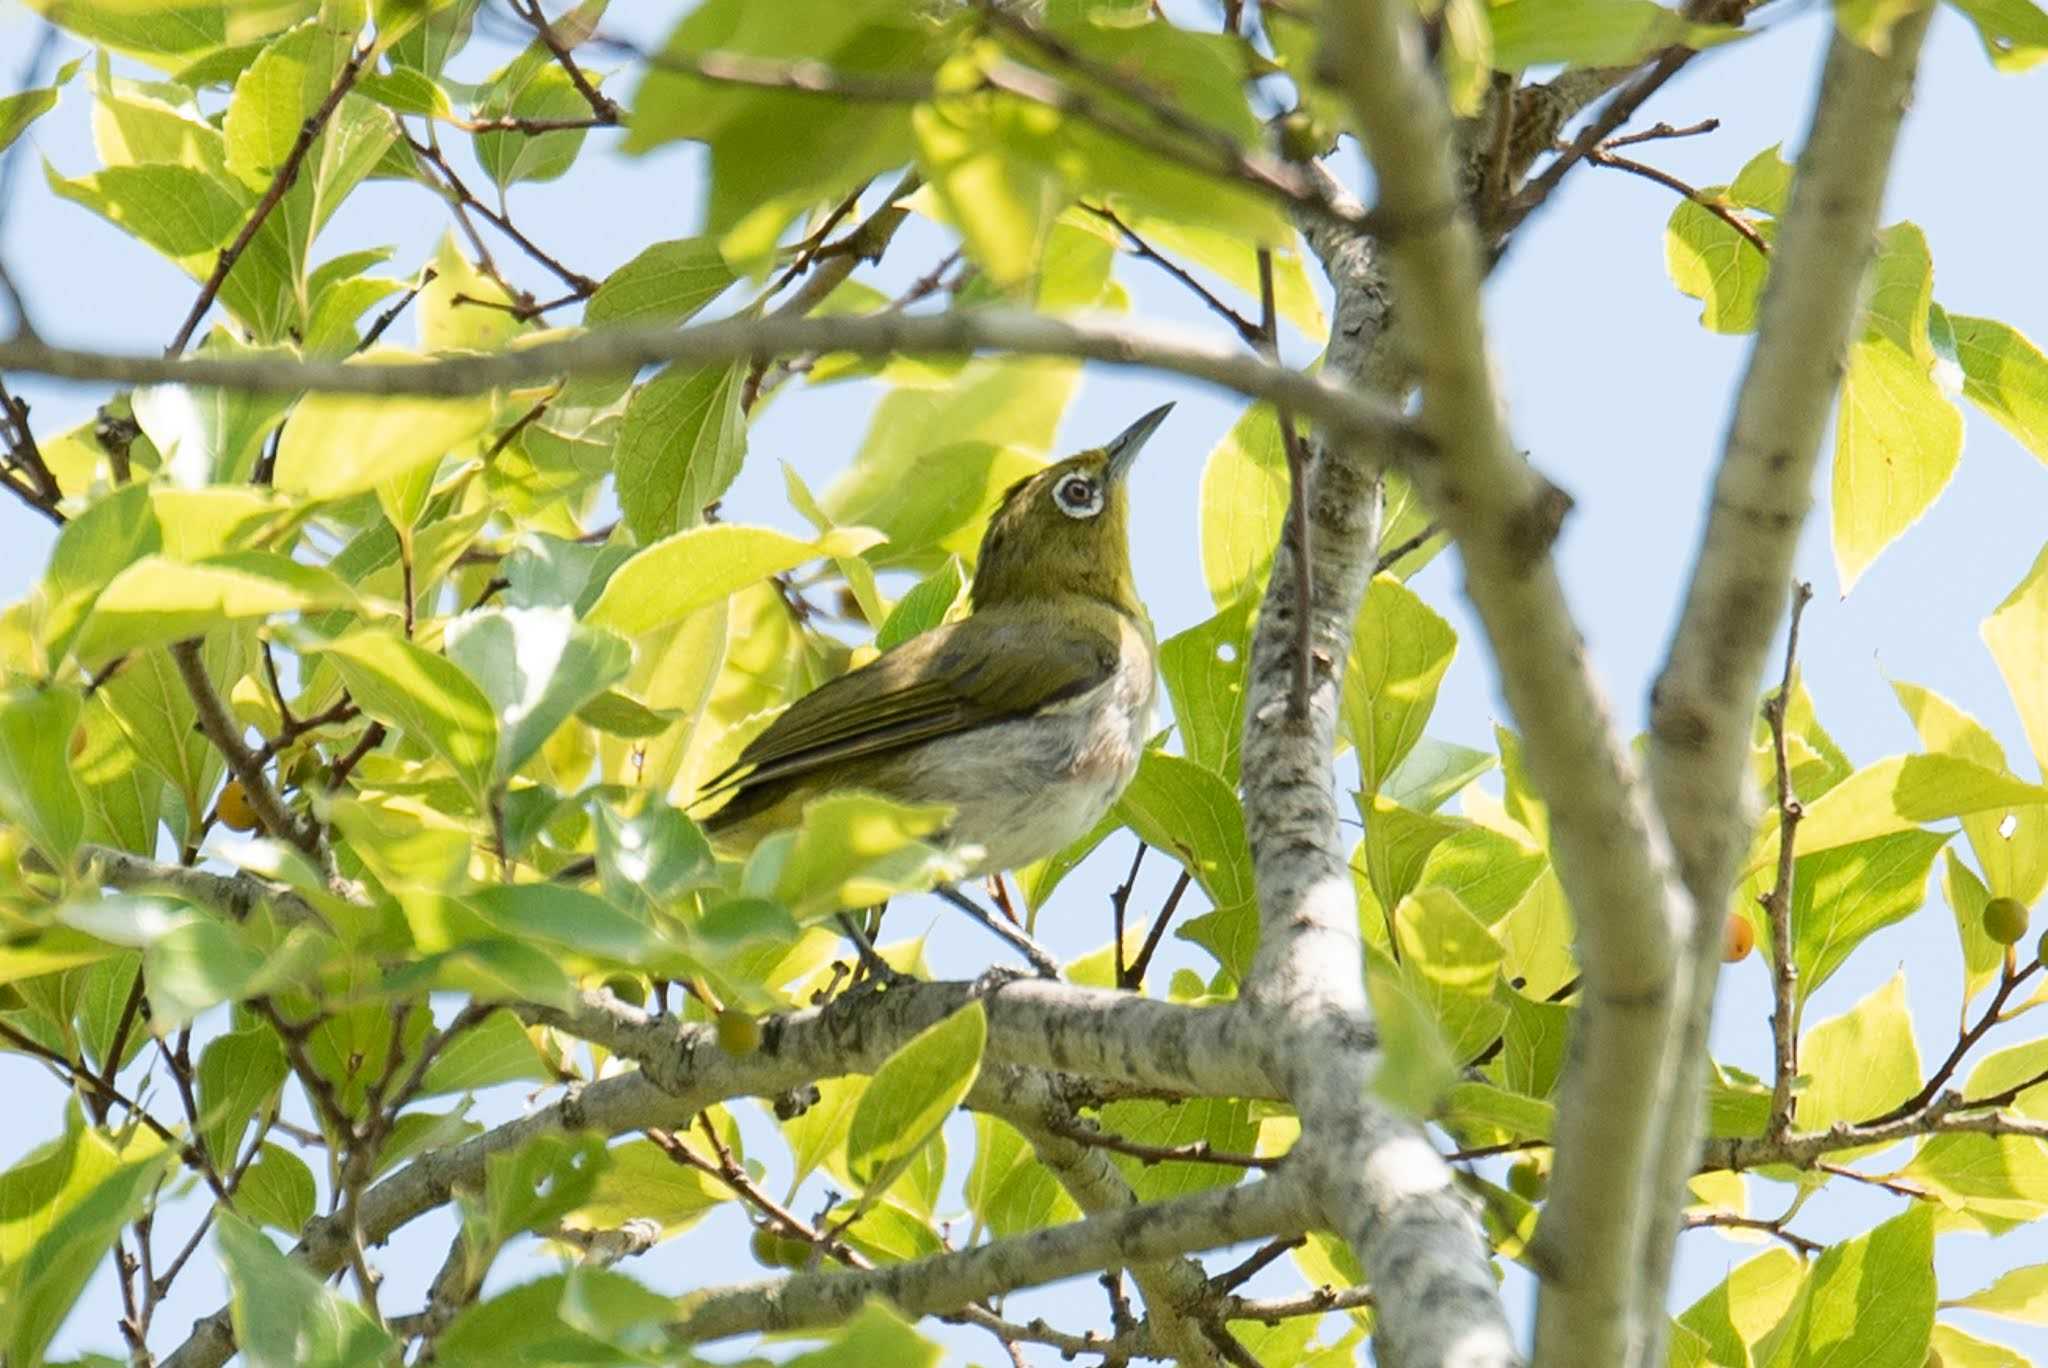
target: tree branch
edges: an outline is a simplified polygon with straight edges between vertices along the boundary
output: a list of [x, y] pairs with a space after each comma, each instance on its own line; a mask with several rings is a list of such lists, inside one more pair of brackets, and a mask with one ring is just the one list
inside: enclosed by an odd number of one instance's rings
[[1826, 60], [1814, 120], [1802, 150], [1762, 302], [1757, 341], [1738, 394], [1701, 544], [1669, 655], [1652, 693], [1649, 765], [1657, 801], [1696, 909], [1679, 988], [1682, 1037], [1672, 1076], [1688, 1101], [1657, 1118], [1663, 1173], [1653, 1196], [1654, 1230], [1642, 1257], [1651, 1272], [1636, 1306], [1636, 1316], [1662, 1335], [1661, 1292], [1673, 1253], [1681, 1193], [1703, 1120], [1697, 1098], [1703, 1077], [1722, 915], [1751, 829], [1746, 770], [1756, 694], [1806, 514], [1821, 438], [1853, 329], [1893, 152], [1932, 5], [1903, 15], [1891, 29], [1888, 54], [1881, 57], [1836, 34]]
[[[1244, 804], [1259, 906], [1259, 947], [1242, 995], [1256, 1033], [1283, 1043], [1278, 1076], [1304, 1128], [1285, 1171], [1302, 1173], [1324, 1221], [1347, 1241], [1373, 1280], [1380, 1309], [1373, 1351], [1388, 1368], [1443, 1364], [1496, 1365], [1515, 1359], [1483, 1235], [1453, 1176], [1416, 1125], [1375, 1101], [1370, 1087], [1378, 1060], [1371, 1036], [1355, 897], [1340, 840], [1331, 771], [1340, 683], [1359, 606], [1376, 564], [1381, 510], [1380, 474], [1397, 452], [1370, 434], [1338, 431], [1310, 415], [1320, 428], [1318, 455], [1292, 484], [1290, 523], [1305, 527], [1315, 555], [1304, 565], [1295, 536], [1279, 536], [1249, 655], [1243, 758]], [[1388, 339], [1389, 294], [1370, 238], [1305, 214], [1297, 220], [1333, 284], [1336, 305], [1322, 372], [1357, 395], [1393, 404], [1405, 384], [1406, 366]], [[1304, 649], [1310, 666], [1304, 707], [1295, 703]]]
[[1396, 6], [1358, 3], [1331, 7], [1320, 52], [1320, 75], [1348, 98], [1375, 170], [1381, 208], [1399, 221], [1439, 225], [1403, 234], [1386, 244], [1406, 345], [1422, 377], [1421, 424], [1437, 453], [1409, 464], [1418, 487], [1459, 547], [1468, 596], [1485, 626], [1503, 690], [1524, 737], [1531, 776], [1551, 810], [1553, 859], [1577, 919], [1586, 992], [1559, 1112], [1558, 1165], [1541, 1238], [1552, 1276], [1539, 1307], [1539, 1346], [1579, 1364], [1633, 1362], [1624, 1319], [1613, 1312], [1632, 1303], [1645, 1194], [1657, 1167], [1648, 1134], [1659, 1109], [1693, 1105], [1694, 1093], [1675, 1094], [1656, 1042], [1667, 1039], [1676, 946], [1689, 917], [1646, 797], [1590, 673], [1549, 549], [1569, 500], [1530, 469], [1509, 443], [1486, 355], [1478, 300], [1483, 258], [1474, 229], [1458, 209], [1450, 124], [1442, 93]]
[[1300, 1186], [1284, 1176], [1112, 1212], [960, 1251], [864, 1271], [799, 1274], [777, 1281], [717, 1290], [692, 1296], [673, 1331], [684, 1342], [704, 1342], [746, 1333], [791, 1330], [835, 1324], [854, 1314], [871, 1297], [883, 1297], [910, 1315], [935, 1314], [1020, 1286], [1035, 1285], [1104, 1267], [1137, 1265], [1176, 1257], [1191, 1251], [1297, 1231], [1310, 1219]]
[[670, 362], [711, 363], [763, 352], [827, 351], [953, 355], [987, 351], [1066, 356], [1178, 373], [1256, 398], [1287, 404], [1303, 417], [1344, 434], [1378, 442], [1409, 443], [1414, 429], [1395, 405], [1317, 376], [1307, 376], [1188, 332], [1096, 320], [1070, 321], [1004, 311], [976, 311], [917, 316], [894, 313], [858, 316], [731, 318], [683, 329], [619, 328], [488, 355], [468, 355], [418, 364], [347, 364], [271, 358], [156, 358], [69, 349], [21, 338], [0, 340], [0, 369], [127, 385], [169, 383], [280, 393], [317, 392], [375, 395], [463, 395], [527, 385], [566, 375], [627, 373]]

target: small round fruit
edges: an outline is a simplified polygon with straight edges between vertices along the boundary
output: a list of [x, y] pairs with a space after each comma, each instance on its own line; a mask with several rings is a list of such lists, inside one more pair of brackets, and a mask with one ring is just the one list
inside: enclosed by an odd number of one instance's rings
[[2001, 897], [1990, 900], [1986, 905], [1983, 914], [1983, 927], [1988, 937], [1999, 944], [2014, 945], [2024, 938], [2029, 925], [2030, 915], [2028, 907], [2016, 898]]
[[1287, 161], [1299, 163], [1313, 161], [1322, 153], [1324, 140], [1312, 116], [1304, 110], [1296, 109], [1279, 120], [1279, 141], [1282, 154]]
[[733, 1008], [726, 1008], [718, 1013], [715, 1027], [718, 1044], [726, 1054], [737, 1057], [750, 1054], [760, 1047], [762, 1034], [761, 1023], [752, 1014]]
[[1725, 963], [1735, 963], [1746, 959], [1755, 947], [1756, 931], [1747, 919], [1738, 915], [1730, 915], [1724, 924], [1723, 959]]
[[765, 1227], [755, 1227], [750, 1238], [750, 1251], [757, 1262], [766, 1267], [779, 1267], [779, 1247], [782, 1242], [781, 1238]]
[[1542, 1198], [1547, 1188], [1547, 1177], [1538, 1161], [1530, 1157], [1517, 1162], [1508, 1169], [1507, 1180], [1509, 1189], [1524, 1200], [1534, 1202]]
[[88, 741], [88, 734], [85, 725], [81, 724], [75, 727], [69, 739], [68, 752], [71, 759], [75, 760], [81, 757], [87, 747]]
[[216, 804], [216, 814], [221, 824], [233, 830], [246, 832], [256, 830], [260, 824], [260, 819], [250, 802], [245, 789], [240, 780], [231, 780], [223, 787]]
[[615, 998], [623, 1003], [635, 1006], [644, 1006], [648, 996], [646, 982], [637, 975], [622, 973], [609, 976], [604, 981], [603, 987]]

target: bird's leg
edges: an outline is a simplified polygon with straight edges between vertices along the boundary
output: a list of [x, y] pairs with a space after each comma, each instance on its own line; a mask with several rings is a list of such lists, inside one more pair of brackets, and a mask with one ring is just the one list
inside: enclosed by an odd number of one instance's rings
[[1056, 979], [1061, 975], [1058, 962], [1021, 929], [1007, 925], [981, 908], [977, 903], [950, 884], [939, 884], [933, 891], [1019, 952], [1041, 977]]
[[837, 921], [843, 933], [854, 946], [860, 966], [870, 981], [885, 985], [899, 981], [904, 977], [881, 957], [868, 933], [850, 913], [842, 912], [837, 915]]

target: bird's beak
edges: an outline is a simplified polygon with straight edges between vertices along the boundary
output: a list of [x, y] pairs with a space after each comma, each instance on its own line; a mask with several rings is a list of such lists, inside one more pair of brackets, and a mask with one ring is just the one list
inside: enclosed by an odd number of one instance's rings
[[1149, 412], [1105, 445], [1108, 477], [1113, 483], [1123, 478], [1150, 437], [1161, 425], [1175, 406], [1171, 401]]

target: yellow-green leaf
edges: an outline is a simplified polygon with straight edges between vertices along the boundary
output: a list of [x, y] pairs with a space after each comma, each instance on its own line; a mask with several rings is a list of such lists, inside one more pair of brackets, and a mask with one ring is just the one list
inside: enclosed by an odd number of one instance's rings
[[986, 1016], [977, 1000], [916, 1035], [878, 1068], [857, 1106], [847, 1137], [847, 1165], [854, 1178], [873, 1192], [885, 1187], [941, 1126], [966, 1095], [978, 1074], [986, 1035]]
[[[274, 483], [279, 490], [318, 499], [334, 499], [365, 491], [473, 442], [489, 424], [495, 404], [487, 395], [447, 399], [316, 394], [306, 397], [291, 414], [280, 440]], [[366, 356], [381, 363], [420, 359], [409, 354], [381, 350]]]
[[2028, 574], [1982, 625], [1981, 632], [2002, 674], [2037, 762], [2048, 774], [2048, 547], [2044, 547]]
[[585, 619], [591, 624], [632, 637], [682, 619], [744, 587], [814, 558], [857, 555], [881, 540], [867, 528], [843, 528], [810, 542], [767, 528], [725, 523], [686, 529], [642, 549], [614, 572]]

